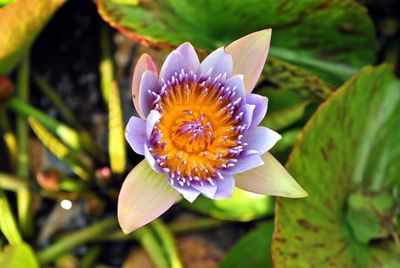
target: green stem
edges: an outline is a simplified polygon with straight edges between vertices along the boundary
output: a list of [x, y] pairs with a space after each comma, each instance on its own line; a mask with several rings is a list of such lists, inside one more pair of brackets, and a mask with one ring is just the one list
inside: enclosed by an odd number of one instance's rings
[[46, 128], [52, 131], [58, 135], [64, 142], [72, 148], [77, 150], [81, 150], [80, 138], [77, 132], [72, 129], [66, 125], [61, 123], [47, 115], [46, 114], [30, 105], [29, 105], [22, 101], [18, 98], [11, 98], [8, 103], [8, 107], [19, 115], [29, 117], [27, 116], [31, 116], [42, 123]]
[[0, 128], [4, 131], [10, 131], [10, 124], [8, 119], [6, 110], [4, 106], [0, 106]]
[[[29, 131], [28, 125], [25, 117], [17, 114], [16, 126], [18, 145], [18, 162], [17, 175], [20, 177], [27, 178], [29, 175], [29, 157], [28, 153]], [[29, 64], [30, 66], [29, 58], [29, 54], [27, 53], [22, 62], [17, 75], [17, 95], [20, 101], [24, 103], [29, 103]]]
[[71, 125], [78, 126], [80, 125], [79, 122], [73, 113], [61, 98], [56, 92], [56, 90], [40, 75], [34, 72], [32, 75], [33, 80], [37, 87], [41, 92], [42, 94], [46, 96], [49, 100], [56, 108], [59, 112], [62, 118]]
[[101, 236], [115, 228], [118, 224], [114, 218], [108, 218], [101, 221], [67, 236], [54, 243], [54, 244], [38, 253], [38, 257], [39, 261], [43, 266], [48, 263], [56, 259], [76, 247], [94, 240], [98, 237]]
[[5, 194], [1, 188], [0, 191], [0, 209], [1, 213], [0, 222], [0, 229], [11, 245], [16, 245], [22, 242], [22, 238], [18, 230], [18, 228], [11, 210], [9, 203]]
[[[225, 225], [229, 224], [229, 222], [210, 218], [200, 218], [202, 219], [197, 219], [185, 221], [180, 221], [169, 224], [168, 227], [174, 234], [178, 235], [187, 233], [191, 232], [195, 232], [213, 229], [215, 229]], [[136, 239], [135, 232], [127, 235], [123, 233], [120, 229], [118, 229], [95, 240], [97, 241], [127, 241]]]
[[[17, 163], [17, 176], [24, 179], [29, 180], [29, 150], [28, 146], [29, 138], [29, 129], [25, 116], [18, 115], [16, 119], [16, 129], [18, 145]], [[26, 188], [22, 188], [17, 191], [17, 199], [18, 217], [21, 230], [25, 236], [32, 237], [34, 230], [33, 219], [31, 207], [31, 194]], [[29, 99], [29, 84], [30, 68], [29, 51], [24, 57], [19, 68], [17, 76], [17, 97], [24, 103], [28, 103]]]
[[95, 267], [96, 260], [97, 260], [100, 255], [102, 251], [102, 246], [100, 245], [95, 245], [87, 252], [81, 261], [79, 268], [88, 268]]
[[109, 31], [103, 23], [100, 27], [100, 41], [101, 55], [101, 59], [99, 67], [100, 77], [100, 86], [104, 102], [108, 105], [109, 101], [110, 87], [111, 84], [114, 79], [114, 75], [112, 59], [111, 54], [111, 48], [110, 44]]
[[120, 91], [117, 80], [115, 80], [109, 34], [105, 24], [101, 24], [100, 33], [101, 57], [101, 61], [99, 66], [101, 91], [104, 101], [108, 107], [108, 125], [109, 135], [108, 143], [110, 166], [113, 173], [120, 175], [125, 172], [126, 162], [126, 143], [124, 135], [124, 126], [121, 102]]
[[148, 226], [146, 226], [139, 229], [135, 232], [138, 240], [148, 254], [155, 266], [159, 268], [163, 268], [170, 267], [161, 246], [160, 247], [159, 242]]
[[98, 147], [93, 141], [88, 133], [83, 131], [81, 132], [76, 131], [68, 126], [52, 118], [41, 111], [37, 109], [32, 106], [25, 103], [18, 98], [13, 98], [8, 101], [8, 107], [18, 114], [26, 116], [26, 117], [31, 116], [37, 120], [42, 124], [49, 130], [54, 133], [67, 145], [77, 151], [81, 151], [86, 150], [92, 155], [96, 157], [101, 160], [105, 158], [103, 154]]
[[175, 239], [172, 233], [167, 227], [161, 220], [162, 219], [158, 219], [154, 221], [150, 224], [150, 225], [156, 233], [157, 234], [166, 253], [169, 258], [171, 268], [183, 268], [183, 265], [180, 259], [178, 251], [176, 245]]
[[21, 179], [17, 177], [3, 173], [0, 173], [0, 189], [2, 189], [12, 191], [18, 191], [22, 189], [23, 188], [27, 188], [28, 184], [27, 180], [23, 179]]
[[224, 226], [231, 223], [227, 221], [223, 221], [211, 218], [201, 218], [199, 219], [195, 219], [191, 220], [174, 222], [170, 224], [169, 225], [170, 230], [174, 233], [179, 235], [182, 234], [190, 232], [195, 232], [213, 229], [220, 228], [218, 227]]
[[[42, 264], [46, 264], [54, 260], [74, 248], [83, 244], [94, 241], [100, 242], [111, 241], [117, 241], [138, 240], [147, 251], [151, 251], [153, 255], [152, 259], [161, 257], [165, 260], [162, 260], [158, 263], [159, 267], [169, 267], [167, 266], [159, 266], [167, 263], [161, 248], [159, 248], [159, 243], [149, 228], [150, 227], [143, 227], [132, 233], [127, 235], [123, 234], [121, 230], [115, 230], [117, 227], [117, 221], [113, 218], [108, 218], [100, 222], [96, 223], [91, 226], [76, 232], [72, 233], [61, 239], [50, 247], [39, 252], [38, 257]], [[230, 223], [228, 222], [208, 218], [172, 223], [167, 227], [175, 234], [181, 234], [189, 232], [207, 230], [220, 227]]]

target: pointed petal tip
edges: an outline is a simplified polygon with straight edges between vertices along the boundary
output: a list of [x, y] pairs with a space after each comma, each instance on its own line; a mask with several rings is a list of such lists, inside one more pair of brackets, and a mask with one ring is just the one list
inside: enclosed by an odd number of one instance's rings
[[264, 66], [268, 53], [270, 45], [272, 30], [270, 29], [267, 29], [252, 33], [251, 33], [233, 42], [226, 47], [226, 52], [232, 55], [233, 61], [233, 74], [243, 74], [245, 87], [247, 93], [251, 93], [255, 86]]
[[293, 198], [295, 199], [308, 197], [308, 193], [296, 182], [297, 185], [293, 185], [293, 188], [289, 191], [285, 193], [278, 195], [277, 196], [288, 198]]
[[146, 161], [147, 160], [142, 160], [127, 176], [121, 188], [118, 199], [118, 203], [117, 216], [119, 224], [125, 234], [129, 233], [147, 224], [160, 216], [166, 211], [175, 203], [179, 196], [179, 193], [168, 184], [164, 174], [160, 174], [153, 171]]
[[125, 235], [127, 235], [137, 229], [138, 228], [132, 227], [134, 228], [127, 228], [120, 223], [122, 222], [119, 222], [120, 227], [122, 231]]
[[239, 174], [235, 176], [237, 186], [242, 189], [248, 191], [260, 194], [292, 198], [302, 198], [308, 196], [308, 194], [289, 173], [271, 154], [267, 152], [261, 156], [265, 164], [263, 165]]
[[296, 197], [292, 197], [295, 198], [303, 198], [308, 197], [308, 193], [300, 186], [298, 187], [300, 188], [298, 193], [297, 193]]
[[151, 56], [146, 53], [143, 53], [138, 59], [133, 72], [132, 77], [131, 86], [132, 98], [135, 108], [137, 112], [141, 118], [145, 119], [145, 116], [142, 111], [140, 105], [139, 97], [140, 95], [139, 90], [140, 92], [140, 83], [144, 72], [149, 71], [153, 72], [157, 77], [158, 72], [157, 67], [153, 60], [152, 60]]

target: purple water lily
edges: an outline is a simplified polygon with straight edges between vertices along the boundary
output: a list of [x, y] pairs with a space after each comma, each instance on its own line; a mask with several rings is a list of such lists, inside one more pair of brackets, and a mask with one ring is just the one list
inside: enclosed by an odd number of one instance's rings
[[132, 84], [132, 94], [135, 107], [140, 117], [131, 117], [126, 128], [126, 138], [133, 150], [137, 153], [145, 156], [145, 160], [131, 171], [121, 189], [118, 205], [118, 219], [124, 232], [131, 232], [159, 216], [175, 203], [180, 195], [192, 203], [200, 194], [212, 199], [225, 199], [232, 195], [235, 185], [240, 188], [257, 193], [291, 197], [305, 197], [306, 193], [277, 161], [268, 152], [282, 136], [272, 130], [258, 125], [266, 114], [268, 101], [266, 97], [251, 93], [260, 75], [266, 60], [270, 42], [271, 30], [264, 30], [246, 36], [232, 43], [225, 48], [219, 48], [206, 57], [201, 63], [191, 43], [185, 43], [170, 53], [163, 65], [159, 75], [156, 66], [147, 54], [141, 56], [135, 68]]

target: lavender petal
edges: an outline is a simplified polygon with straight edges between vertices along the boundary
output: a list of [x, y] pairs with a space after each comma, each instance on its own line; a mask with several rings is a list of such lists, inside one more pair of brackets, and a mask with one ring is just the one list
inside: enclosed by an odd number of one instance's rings
[[200, 67], [200, 62], [196, 52], [192, 45], [190, 43], [186, 42], [178, 47], [176, 50], [177, 51], [181, 54], [186, 61], [187, 67], [188, 69], [184, 71], [187, 71], [189, 74], [191, 70], [193, 73], [197, 73]]
[[255, 108], [253, 114], [252, 122], [250, 126], [250, 129], [255, 127], [258, 126], [261, 121], [262, 121], [266, 114], [268, 105], [268, 98], [261, 96], [257, 94], [250, 94], [246, 96], [246, 103], [249, 104], [255, 105]]
[[131, 147], [137, 154], [144, 155], [144, 147], [146, 140], [146, 121], [140, 118], [134, 116], [130, 118], [125, 131], [125, 137], [127, 141]]
[[260, 126], [250, 130], [244, 134], [243, 141], [249, 145], [246, 146], [246, 150], [254, 150], [258, 151], [259, 154], [263, 154], [268, 151], [281, 139], [281, 135], [274, 131], [268, 128]]
[[145, 117], [149, 114], [153, 100], [153, 98], [149, 91], [154, 92], [159, 92], [161, 86], [160, 85], [158, 78], [153, 72], [149, 71], [145, 71], [142, 76], [140, 84], [139, 97], [140, 107], [142, 112]]
[[241, 173], [253, 168], [263, 165], [263, 162], [261, 158], [258, 154], [252, 154], [242, 157], [237, 158], [238, 162], [232, 167], [230, 167], [224, 170], [222, 170], [223, 175], [233, 175], [239, 173]]
[[231, 76], [233, 67], [232, 57], [225, 52], [224, 48], [221, 47], [210, 54], [203, 60], [200, 66], [201, 74], [201, 78], [209, 78], [212, 80], [219, 75], [223, 76], [225, 73], [227, 78]]
[[148, 140], [150, 140], [153, 129], [156, 123], [159, 122], [160, 118], [161, 118], [161, 114], [156, 110], [152, 110], [149, 114], [146, 120], [146, 136]]
[[224, 175], [222, 180], [220, 179], [216, 179], [218, 180], [217, 185], [217, 190], [214, 197], [215, 200], [225, 199], [230, 197], [232, 196], [235, 185], [235, 181], [233, 176], [229, 175]]

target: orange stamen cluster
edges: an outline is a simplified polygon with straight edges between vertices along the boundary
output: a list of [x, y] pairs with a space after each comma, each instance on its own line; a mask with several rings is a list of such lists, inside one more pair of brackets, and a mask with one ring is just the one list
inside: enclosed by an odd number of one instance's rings
[[162, 113], [159, 122], [153, 127], [150, 150], [160, 167], [168, 171], [171, 183], [176, 182], [189, 185], [193, 181], [198, 181], [201, 185], [206, 181], [213, 185], [215, 177], [223, 178], [220, 171], [234, 165], [237, 161], [235, 157], [242, 151], [243, 146], [241, 139], [244, 128], [241, 124], [241, 117], [236, 114], [241, 101], [241, 97], [236, 97], [235, 88], [224, 87], [222, 82], [199, 81], [195, 82], [187, 79], [182, 81], [178, 80], [166, 83], [153, 104], [153, 108]]

